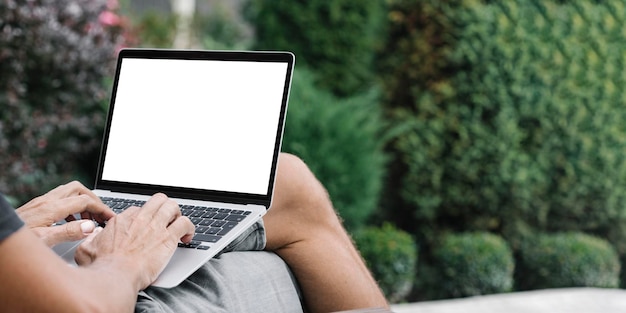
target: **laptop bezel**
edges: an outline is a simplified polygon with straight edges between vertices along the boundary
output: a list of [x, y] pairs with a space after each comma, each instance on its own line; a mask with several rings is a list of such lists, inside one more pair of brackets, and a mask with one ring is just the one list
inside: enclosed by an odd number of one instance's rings
[[[295, 57], [291, 52], [279, 51], [231, 51], [195, 50], [144, 49], [120, 49], [117, 61], [107, 116], [99, 158], [97, 173], [94, 189], [114, 192], [150, 195], [159, 192], [166, 193], [169, 197], [183, 198], [206, 201], [261, 205], [268, 209], [272, 201], [276, 171], [282, 140]], [[120, 182], [102, 179], [103, 169], [105, 161], [111, 123], [115, 106], [115, 98], [117, 91], [122, 61], [125, 58], [208, 60], [239, 61], [268, 62], [283, 62], [287, 64], [287, 68], [280, 112], [279, 116], [269, 179], [266, 194], [261, 195], [255, 194], [188, 188], [184, 188], [156, 185]]]

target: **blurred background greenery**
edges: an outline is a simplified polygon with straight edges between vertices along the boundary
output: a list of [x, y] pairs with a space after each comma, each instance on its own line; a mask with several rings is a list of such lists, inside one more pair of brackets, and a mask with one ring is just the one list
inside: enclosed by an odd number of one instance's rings
[[297, 57], [283, 149], [302, 157], [325, 185], [338, 211], [388, 298], [394, 302], [425, 300], [554, 287], [587, 286], [614, 288], [626, 286], [626, 277], [620, 270], [626, 259], [626, 94], [623, 87], [626, 80], [626, 0], [419, 0], [320, 0], [298, 1], [245, 0], [151, 1], [129, 0], [6, 0], [0, 6], [0, 190], [14, 197], [16, 205], [58, 184], [76, 178], [89, 186], [104, 120], [115, 52], [123, 47], [280, 50], [293, 51]]

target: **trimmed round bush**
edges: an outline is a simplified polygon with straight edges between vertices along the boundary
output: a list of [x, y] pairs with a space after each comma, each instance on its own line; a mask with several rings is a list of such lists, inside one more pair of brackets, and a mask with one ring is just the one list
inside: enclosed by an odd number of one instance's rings
[[418, 250], [414, 241], [410, 235], [388, 223], [380, 227], [368, 227], [356, 233], [354, 237], [355, 242], [372, 273], [388, 300], [393, 303], [403, 300], [411, 291], [414, 282], [418, 255]]
[[491, 233], [477, 233], [450, 234], [443, 236], [440, 244], [434, 251], [434, 263], [440, 276], [432, 282], [434, 289], [438, 290], [438, 297], [442, 298], [471, 296], [507, 292], [511, 291], [513, 284], [514, 260], [511, 250], [506, 242], [498, 236]]
[[620, 263], [615, 249], [605, 240], [587, 234], [571, 232], [572, 233], [542, 234], [522, 245], [519, 258], [519, 265], [516, 275], [517, 284], [519, 289], [533, 289], [571, 287], [602, 287], [615, 288], [619, 286]]

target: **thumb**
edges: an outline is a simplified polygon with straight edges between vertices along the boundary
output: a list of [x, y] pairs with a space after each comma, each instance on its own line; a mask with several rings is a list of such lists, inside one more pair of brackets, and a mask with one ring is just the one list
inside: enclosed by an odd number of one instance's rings
[[99, 233], [104, 229], [101, 227], [96, 227], [91, 234], [88, 235], [82, 242], [79, 246], [75, 253], [74, 257], [77, 264], [82, 265], [86, 265], [91, 263], [95, 258], [95, 253], [96, 249], [91, 244]]
[[49, 246], [53, 246], [57, 244], [62, 242], [73, 241], [82, 239], [86, 237], [93, 232], [96, 227], [95, 223], [90, 220], [75, 220], [58, 226], [50, 227], [46, 229], [47, 233], [45, 237], [45, 241]]

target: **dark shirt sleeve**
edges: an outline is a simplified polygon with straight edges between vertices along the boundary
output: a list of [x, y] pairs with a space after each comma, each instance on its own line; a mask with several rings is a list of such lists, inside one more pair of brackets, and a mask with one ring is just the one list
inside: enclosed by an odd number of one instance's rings
[[24, 225], [23, 221], [19, 218], [15, 211], [7, 201], [2, 193], [0, 193], [0, 241], [2, 241], [9, 236], [15, 232]]

